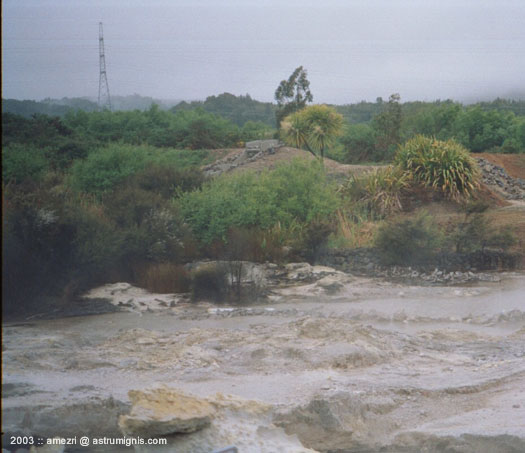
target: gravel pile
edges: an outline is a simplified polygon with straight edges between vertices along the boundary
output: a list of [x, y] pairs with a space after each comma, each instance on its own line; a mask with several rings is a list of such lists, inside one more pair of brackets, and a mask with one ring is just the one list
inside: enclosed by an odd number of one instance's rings
[[507, 173], [503, 168], [493, 164], [483, 158], [477, 158], [478, 164], [482, 173], [482, 180], [484, 184], [497, 188], [503, 197], [510, 200], [525, 200], [525, 180], [518, 178], [513, 178], [507, 174]]

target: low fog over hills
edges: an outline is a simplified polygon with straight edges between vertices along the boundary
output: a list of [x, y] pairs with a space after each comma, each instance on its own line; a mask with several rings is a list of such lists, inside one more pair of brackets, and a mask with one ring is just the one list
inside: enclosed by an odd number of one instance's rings
[[70, 3], [65, 9], [63, 1], [9, 0], [3, 2], [2, 30], [3, 98], [34, 99], [97, 96], [99, 77], [98, 23], [103, 21], [108, 82], [111, 94], [124, 96], [134, 93], [158, 99], [202, 100], [214, 93], [229, 92], [239, 96], [248, 93], [258, 100], [270, 102], [277, 84], [300, 64], [308, 69], [316, 102], [338, 104], [372, 101], [381, 96], [386, 99], [392, 93], [400, 93], [404, 101], [446, 99], [468, 102], [497, 98], [523, 98], [525, 65], [525, 4], [519, 0], [453, 0], [420, 2], [409, 0], [382, 1], [330, 0], [321, 3], [310, 0], [267, 1], [209, 0], [167, 2], [159, 0], [144, 3], [139, 0], [129, 0], [125, 6], [114, 0]]

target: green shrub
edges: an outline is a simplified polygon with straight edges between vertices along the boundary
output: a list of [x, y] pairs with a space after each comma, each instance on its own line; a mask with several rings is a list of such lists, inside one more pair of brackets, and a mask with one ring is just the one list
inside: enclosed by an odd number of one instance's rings
[[2, 178], [4, 183], [10, 182], [20, 183], [26, 180], [39, 180], [48, 167], [48, 161], [46, 160], [44, 151], [31, 145], [12, 144], [3, 148], [2, 153]]
[[315, 262], [321, 249], [326, 245], [331, 234], [336, 231], [335, 222], [329, 221], [325, 219], [315, 219], [309, 223], [302, 229], [301, 233], [292, 244], [297, 249], [297, 253], [302, 255], [307, 261]]
[[241, 130], [241, 135], [243, 140], [248, 141], [262, 139], [272, 139], [276, 131], [270, 126], [260, 121], [247, 121], [243, 126]]
[[178, 211], [174, 206], [170, 206], [151, 211], [145, 220], [142, 229], [145, 233], [147, 240], [143, 242], [148, 245], [146, 252], [146, 257], [151, 260], [176, 260], [181, 261], [187, 256], [187, 252], [184, 248], [188, 240], [191, 240], [191, 235], [187, 226], [183, 224], [182, 220]]
[[465, 212], [467, 216], [471, 214], [482, 213], [486, 211], [490, 208], [490, 204], [485, 200], [480, 199], [478, 200], [471, 200], [466, 203], [464, 207]]
[[151, 163], [145, 168], [134, 175], [125, 182], [129, 186], [134, 186], [148, 192], [152, 195], [160, 195], [164, 200], [180, 194], [200, 188], [204, 180], [204, 174], [198, 169], [193, 167], [182, 169], [178, 166], [162, 165], [158, 163]]
[[425, 263], [434, 253], [442, 242], [441, 233], [431, 217], [428, 213], [421, 213], [414, 218], [392, 220], [383, 224], [378, 229], [374, 244], [380, 255], [383, 264], [390, 265], [407, 265]]
[[511, 136], [511, 126], [515, 121], [515, 117], [513, 113], [493, 110], [489, 111], [485, 111], [479, 106], [472, 106], [464, 109], [458, 116], [454, 125], [454, 134], [459, 142], [473, 152], [494, 151], [498, 151], [503, 144], [506, 138]]
[[246, 261], [263, 262], [272, 260], [269, 256], [273, 250], [268, 242], [269, 235], [267, 231], [252, 227], [233, 227], [228, 230], [225, 240], [218, 243], [214, 244], [215, 252], [214, 258], [232, 261]]
[[209, 150], [203, 149], [177, 149], [169, 148], [165, 149], [155, 148], [149, 148], [150, 162], [153, 165], [164, 167], [175, 168], [179, 170], [184, 170], [201, 166], [212, 162], [214, 156]]
[[471, 252], [482, 249], [490, 233], [490, 229], [482, 214], [477, 213], [470, 216], [468, 216], [466, 220], [455, 225], [455, 227], [450, 237], [454, 245], [455, 251], [459, 253], [467, 252]]
[[161, 110], [158, 105], [152, 105], [147, 111], [85, 112], [80, 111], [67, 114], [64, 120], [65, 124], [83, 137], [103, 143], [120, 142], [135, 145], [146, 144], [161, 147], [189, 148], [195, 150], [205, 148], [212, 149], [235, 145], [240, 140], [240, 131], [238, 126], [223, 118], [200, 109], [185, 110], [174, 113]]
[[[162, 149], [146, 146], [137, 146], [121, 144], [112, 144], [88, 154], [86, 159], [75, 162], [70, 171], [70, 185], [78, 191], [100, 196], [112, 191], [118, 185], [123, 183], [139, 185], [148, 190], [160, 192], [164, 197], [172, 196], [176, 190], [181, 191], [190, 190], [200, 186], [204, 178], [201, 172], [196, 167], [209, 160], [209, 152], [201, 151]], [[139, 180], [134, 182], [135, 177]]]
[[448, 236], [456, 252], [463, 253], [482, 251], [486, 248], [494, 248], [502, 250], [506, 250], [516, 243], [516, 238], [510, 228], [497, 229], [492, 226], [487, 218], [484, 214], [486, 207], [483, 202], [470, 204], [466, 206], [466, 214], [464, 220], [448, 226], [449, 233]]
[[346, 156], [346, 152], [343, 145], [338, 142], [333, 145], [326, 149], [326, 150], [325, 154], [326, 158], [333, 160], [340, 163], [345, 163]]
[[122, 251], [124, 243], [124, 237], [113, 221], [106, 216], [101, 205], [85, 200], [79, 200], [78, 206], [71, 206], [68, 215], [68, 222], [74, 225], [75, 231], [75, 237], [72, 243], [72, 251], [74, 254], [74, 262], [77, 269], [98, 275], [102, 275], [109, 269], [119, 263], [122, 257]]
[[395, 157], [395, 163], [403, 171], [412, 176], [414, 180], [441, 193], [446, 197], [457, 200], [463, 197], [469, 197], [478, 185], [479, 171], [475, 162], [467, 150], [457, 143], [451, 140], [445, 142], [422, 136], [416, 136], [399, 148]]
[[101, 195], [111, 190], [122, 181], [144, 168], [146, 161], [147, 149], [141, 147], [137, 147], [126, 145], [114, 144], [93, 152], [84, 160], [78, 161], [74, 163], [71, 169], [71, 184], [75, 190], [96, 195]]
[[240, 135], [239, 128], [229, 121], [217, 115], [212, 114], [200, 109], [182, 111], [176, 112], [173, 116], [171, 128], [167, 131], [165, 143], [158, 142], [152, 144], [163, 146], [174, 146], [193, 149], [210, 149], [226, 147], [235, 145], [240, 139]]
[[177, 209], [171, 202], [163, 199], [160, 195], [146, 191], [136, 187], [124, 186], [106, 197], [104, 201], [104, 215], [113, 222], [123, 240], [120, 252], [127, 260], [138, 261], [146, 260], [155, 262], [164, 261], [181, 261], [184, 255], [183, 243], [189, 232], [188, 228], [184, 225]]
[[183, 216], [199, 239], [208, 245], [217, 239], [225, 240], [228, 230], [233, 227], [243, 227], [269, 229], [279, 224], [281, 229], [286, 230], [298, 224], [306, 224], [317, 218], [329, 218], [338, 207], [338, 198], [333, 187], [327, 181], [323, 169], [318, 163], [296, 160], [290, 163], [282, 165], [271, 171], [266, 171], [259, 175], [247, 172], [233, 175], [225, 175], [204, 184], [201, 190], [185, 194], [179, 199]]
[[400, 97], [398, 93], [390, 95], [388, 104], [384, 104], [382, 111], [373, 117], [370, 124], [376, 133], [375, 147], [376, 153], [380, 160], [391, 160], [396, 148], [401, 142], [401, 129], [403, 117], [402, 107], [400, 101]]
[[502, 250], [506, 250], [518, 243], [518, 240], [514, 232], [510, 226], [506, 226], [495, 231], [489, 236], [486, 246], [488, 247], [495, 248]]
[[291, 227], [295, 222], [308, 223], [319, 218], [328, 219], [338, 207], [339, 199], [336, 194], [334, 185], [327, 178], [322, 166], [317, 162], [307, 162], [297, 159], [289, 163], [280, 165], [273, 170], [262, 173], [255, 188], [255, 202], [259, 207], [261, 221], [260, 226], [264, 228], [270, 227], [278, 222], [285, 227]]
[[191, 287], [192, 299], [196, 301], [203, 300], [212, 300], [216, 302], [222, 302], [226, 297], [228, 293], [228, 280], [227, 269], [223, 266], [217, 263], [210, 263], [205, 265], [204, 265], [192, 272], [191, 277]]
[[46, 156], [50, 163], [51, 167], [57, 170], [62, 171], [68, 168], [77, 160], [85, 158], [89, 154], [90, 148], [88, 143], [69, 141], [58, 147], [56, 146], [47, 148], [45, 152]]
[[377, 134], [375, 130], [367, 124], [351, 124], [346, 126], [344, 133], [340, 140], [344, 147], [345, 151], [344, 163], [353, 163], [367, 161], [375, 161], [380, 160], [384, 157], [381, 152], [376, 152], [375, 142], [376, 144]]
[[148, 216], [154, 211], [160, 209], [164, 206], [165, 202], [158, 194], [149, 192], [135, 186], [124, 185], [109, 193], [105, 196], [103, 205], [105, 213], [120, 228], [126, 228], [132, 226], [139, 226], [143, 224]]

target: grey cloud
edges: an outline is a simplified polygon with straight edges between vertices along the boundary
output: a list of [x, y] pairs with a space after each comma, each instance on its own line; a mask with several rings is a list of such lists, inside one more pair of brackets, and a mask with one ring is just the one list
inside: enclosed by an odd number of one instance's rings
[[34, 98], [73, 96], [96, 96], [98, 85], [98, 22], [104, 21], [109, 86], [113, 94], [137, 93], [160, 98], [201, 98], [226, 91], [236, 94], [250, 94], [259, 100], [271, 100], [276, 86], [300, 64], [308, 68], [315, 102], [343, 103], [388, 96], [391, 92], [400, 92], [404, 100], [418, 99], [491, 97], [513, 92], [525, 92], [525, 1], [455, 0], [288, 1], [216, 0], [176, 1], [100, 0], [8, 0], [3, 2], [3, 97]]

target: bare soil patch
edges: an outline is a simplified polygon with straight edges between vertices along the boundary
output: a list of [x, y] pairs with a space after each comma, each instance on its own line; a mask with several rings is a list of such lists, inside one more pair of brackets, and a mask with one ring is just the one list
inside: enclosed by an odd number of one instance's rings
[[[266, 168], [274, 168], [277, 164], [297, 158], [311, 161], [316, 159], [311, 153], [303, 150], [290, 147], [281, 147], [273, 154], [268, 155], [247, 164], [242, 167], [260, 171]], [[342, 164], [326, 157], [324, 160], [324, 165], [329, 173], [345, 174], [346, 175], [354, 174], [355, 175], [374, 170], [380, 166], [362, 165], [354, 165]]]
[[[279, 164], [290, 161], [296, 158], [311, 161], [315, 159], [312, 154], [304, 150], [285, 146], [276, 149], [273, 154], [265, 154], [252, 161], [244, 162], [231, 171], [253, 170], [259, 172], [268, 169], [272, 169]], [[382, 167], [378, 165], [354, 165], [342, 164], [331, 159], [325, 157], [324, 164], [329, 174], [344, 176], [351, 175], [358, 175]], [[214, 163], [218, 163], [222, 160], [227, 160], [241, 155], [245, 149], [228, 149], [226, 150], [214, 150], [213, 153], [218, 153], [218, 158]]]

